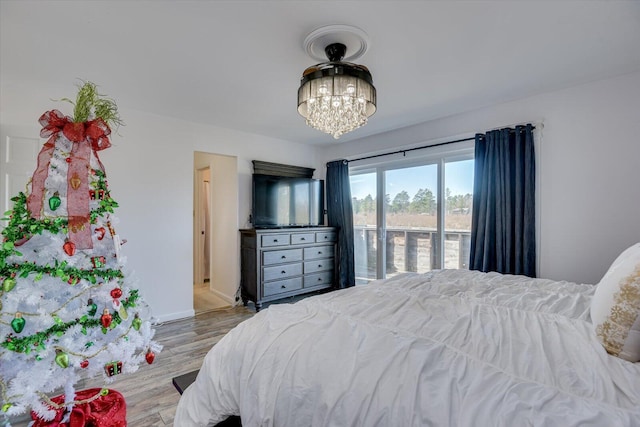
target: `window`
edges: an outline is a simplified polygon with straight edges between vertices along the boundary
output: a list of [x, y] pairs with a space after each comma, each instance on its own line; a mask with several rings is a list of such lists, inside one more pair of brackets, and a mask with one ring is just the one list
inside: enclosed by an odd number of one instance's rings
[[473, 141], [425, 149], [423, 154], [400, 159], [388, 159], [383, 163], [384, 157], [375, 158], [378, 163], [350, 164], [350, 177], [354, 219], [354, 244], [356, 284], [361, 285], [376, 279], [387, 278], [406, 272], [423, 273], [434, 269], [447, 268], [468, 268], [471, 224], [473, 180]]

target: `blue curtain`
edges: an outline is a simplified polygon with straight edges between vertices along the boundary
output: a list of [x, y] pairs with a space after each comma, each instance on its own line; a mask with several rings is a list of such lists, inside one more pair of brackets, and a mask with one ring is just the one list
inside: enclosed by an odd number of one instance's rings
[[344, 288], [354, 286], [355, 282], [354, 239], [352, 202], [351, 196], [348, 163], [345, 159], [327, 163], [326, 184], [328, 226], [338, 227], [338, 241], [336, 258], [338, 262], [337, 281], [336, 288]]
[[536, 271], [535, 208], [535, 160], [532, 124], [512, 129], [508, 128], [475, 135], [475, 163], [473, 205], [470, 257], [470, 270], [491, 271], [508, 274], [517, 274], [535, 277]]

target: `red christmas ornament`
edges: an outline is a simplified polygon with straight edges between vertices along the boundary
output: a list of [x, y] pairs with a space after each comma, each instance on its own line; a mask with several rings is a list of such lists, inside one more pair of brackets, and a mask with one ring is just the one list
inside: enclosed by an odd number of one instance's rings
[[103, 309], [103, 314], [100, 319], [101, 323], [102, 324], [104, 328], [108, 328], [111, 324], [112, 320], [112, 316], [107, 308]]
[[71, 157], [68, 157], [64, 160], [68, 163], [70, 163], [72, 161]]
[[76, 247], [74, 243], [70, 241], [66, 241], [63, 246], [63, 248], [66, 254], [70, 256], [72, 256], [74, 255], [76, 251]]
[[95, 229], [95, 233], [97, 234], [97, 238], [98, 240], [102, 240], [104, 238], [106, 231], [107, 230], [103, 227], [99, 227]]
[[101, 190], [89, 190], [89, 195], [90, 199], [95, 200], [103, 200], [105, 195], [105, 191], [100, 189]]
[[113, 297], [111, 298], [117, 299], [121, 297], [122, 295], [122, 290], [119, 288], [113, 288], [115, 289], [111, 290], [110, 295]]
[[81, 361], [80, 363], [80, 367], [84, 369], [88, 367], [89, 365], [89, 361], [85, 359], [86, 360]]
[[145, 358], [148, 364], [152, 364], [155, 358], [155, 354], [149, 349], [145, 356]]
[[120, 361], [112, 361], [114, 362], [107, 363], [104, 368], [106, 373], [109, 377], [120, 374], [122, 371], [122, 362]]

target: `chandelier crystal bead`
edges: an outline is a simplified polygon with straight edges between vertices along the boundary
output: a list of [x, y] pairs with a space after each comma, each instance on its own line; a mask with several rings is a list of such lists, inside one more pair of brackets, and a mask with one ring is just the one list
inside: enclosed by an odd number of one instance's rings
[[376, 92], [369, 70], [364, 66], [341, 61], [346, 51], [346, 46], [340, 43], [333, 43], [324, 48], [329, 61], [309, 67], [304, 71], [298, 93], [298, 111], [306, 120], [307, 125], [331, 135], [336, 139], [342, 135], [365, 125], [369, 117], [376, 112]]

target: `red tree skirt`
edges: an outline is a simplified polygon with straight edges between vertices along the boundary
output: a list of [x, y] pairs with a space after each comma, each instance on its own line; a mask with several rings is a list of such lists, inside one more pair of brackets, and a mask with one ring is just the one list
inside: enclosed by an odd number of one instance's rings
[[[61, 422], [65, 414], [65, 408], [56, 410], [56, 415], [54, 419], [50, 421], [44, 421], [38, 418], [36, 414], [32, 412], [31, 416], [34, 421], [33, 427], [126, 427], [126, 403], [124, 397], [118, 392], [114, 390], [109, 390], [109, 393], [90, 402], [74, 406], [69, 421], [64, 423]], [[75, 400], [83, 400], [88, 399], [100, 393], [101, 388], [95, 388], [76, 392]], [[60, 395], [50, 399], [57, 404], [64, 404], [64, 395]]]

